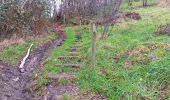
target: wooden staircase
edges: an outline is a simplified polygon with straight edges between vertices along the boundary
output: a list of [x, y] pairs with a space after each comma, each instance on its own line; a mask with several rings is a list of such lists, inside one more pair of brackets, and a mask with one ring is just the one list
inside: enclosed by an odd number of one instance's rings
[[[81, 46], [82, 48], [81, 44], [82, 40], [81, 42], [81, 35], [75, 35], [75, 39], [76, 39], [74, 44], [68, 49], [67, 50], [67, 54], [69, 55], [64, 55], [57, 58], [58, 61], [63, 63], [60, 64], [56, 64], [55, 67], [70, 68], [76, 69], [81, 67]], [[55, 80], [55, 81], [60, 79], [69, 80], [73, 80], [77, 79], [75, 74], [74, 72], [68, 73], [63, 72], [61, 73], [56, 73], [58, 74], [52, 73], [54, 74], [49, 74], [46, 78], [46, 79], [51, 80]]]

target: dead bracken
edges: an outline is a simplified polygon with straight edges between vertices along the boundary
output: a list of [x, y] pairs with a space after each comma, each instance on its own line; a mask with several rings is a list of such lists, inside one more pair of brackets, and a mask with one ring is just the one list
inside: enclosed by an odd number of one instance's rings
[[113, 58], [118, 61], [119, 59], [124, 58], [125, 58], [124, 65], [125, 68], [129, 68], [134, 65], [137, 64], [146, 64], [150, 62], [150, 61], [154, 59], [157, 60], [155, 59], [160, 59], [162, 57], [166, 55], [166, 54], [170, 49], [170, 44], [168, 43], [148, 43], [138, 46], [135, 47], [127, 50], [123, 53], [125, 54], [119, 55], [118, 55], [115, 57]]
[[158, 28], [155, 33], [157, 35], [170, 35], [170, 24], [163, 25], [161, 24]]

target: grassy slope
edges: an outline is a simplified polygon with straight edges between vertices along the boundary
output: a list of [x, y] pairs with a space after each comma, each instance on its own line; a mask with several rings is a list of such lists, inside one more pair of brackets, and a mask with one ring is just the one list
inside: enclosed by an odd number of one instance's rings
[[56, 73], [65, 72], [69, 72], [73, 69], [69, 68], [57, 67], [56, 64], [60, 64], [59, 60], [57, 58], [60, 56], [67, 55], [67, 49], [69, 49], [75, 41], [74, 34], [75, 34], [75, 30], [73, 28], [69, 27], [68, 26], [65, 30], [67, 34], [67, 37], [64, 43], [65, 44], [63, 44], [59, 47], [52, 50], [52, 54], [51, 55], [47, 60], [46, 64], [44, 65], [45, 67], [44, 71], [42, 75], [39, 79], [37, 85], [38, 83], [37, 88], [38, 88], [42, 86], [48, 82], [45, 78], [47, 74], [48, 75], [50, 73]]
[[14, 45], [11, 46], [4, 49], [5, 50], [0, 51], [0, 60], [1, 60], [7, 63], [14, 64], [14, 65], [18, 63], [18, 61], [22, 59], [23, 57], [24, 56], [25, 56], [30, 45], [33, 43], [34, 45], [32, 50], [36, 48], [40, 45], [41, 45], [46, 42], [50, 40], [52, 40], [56, 38], [56, 37], [55, 33], [51, 31], [52, 32], [49, 32], [48, 36], [45, 36], [31, 40], [29, 40], [22, 44]]
[[[157, 99], [160, 97], [162, 89], [166, 94], [167, 99], [170, 94], [170, 85], [168, 85], [170, 82], [170, 61], [169, 63], [170, 55], [169, 57], [170, 49], [170, 40], [169, 36], [164, 35], [158, 36], [154, 36], [153, 32], [154, 32], [161, 23], [166, 23], [166, 19], [170, 19], [169, 17], [170, 15], [167, 9], [163, 8], [155, 7], [150, 7], [144, 8], [134, 10], [130, 10], [140, 13], [143, 19], [138, 21], [132, 20], [122, 20], [121, 23], [117, 24], [114, 28], [111, 35], [105, 40], [97, 40], [97, 65], [92, 72], [90, 68], [90, 55], [91, 57], [90, 50], [90, 43], [91, 45], [90, 38], [90, 33], [85, 33], [83, 37], [84, 51], [88, 51], [88, 59], [84, 62], [84, 66], [78, 73], [79, 79], [78, 84], [80, 88], [105, 95], [111, 100], [124, 99], [153, 99], [151, 100]], [[97, 30], [100, 31], [100, 29]]]
[[57, 58], [60, 56], [67, 55], [67, 49], [69, 49], [69, 46], [70, 48], [75, 41], [74, 35], [75, 33], [73, 29], [71, 28], [66, 28], [67, 37], [66, 40], [63, 45], [58, 48], [54, 49], [52, 53], [51, 57], [49, 57], [48, 62], [45, 66], [45, 72], [46, 70], [49, 74], [49, 72], [54, 73], [58, 73], [64, 71], [64, 72], [68, 72], [72, 69], [70, 68], [63, 68], [54, 66], [57, 64], [60, 64], [59, 60]]

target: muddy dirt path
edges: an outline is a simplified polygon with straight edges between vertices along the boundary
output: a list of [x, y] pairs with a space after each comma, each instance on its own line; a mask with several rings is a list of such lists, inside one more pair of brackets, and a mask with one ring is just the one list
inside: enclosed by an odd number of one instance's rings
[[38, 48], [32, 53], [31, 54], [27, 60], [24, 67], [25, 70], [24, 73], [21, 73], [18, 69], [18, 65], [16, 66], [11, 66], [13, 65], [4, 64], [1, 60], [0, 63], [0, 100], [32, 100], [33, 95], [30, 93], [32, 92], [27, 89], [26, 90], [26, 85], [30, 83], [31, 82], [31, 78], [32, 72], [41, 61], [46, 53], [50, 48], [59, 47], [57, 46], [62, 44], [65, 38], [64, 34], [58, 34], [58, 38], [54, 41], [50, 41], [42, 46]]
[[[81, 67], [82, 60], [81, 62], [81, 54], [80, 52], [82, 48], [81, 44], [81, 34], [77, 34], [76, 36], [75, 34], [75, 42], [67, 51], [66, 55], [64, 55], [56, 58], [60, 61], [60, 64], [58, 64], [54, 67], [70, 68], [73, 70], [69, 72], [66, 72], [56, 73], [50, 74], [50, 72], [46, 78], [48, 80], [52, 82], [50, 83], [43, 88], [43, 91], [42, 89], [44, 95], [41, 98], [40, 96], [41, 100], [64, 100], [64, 96], [69, 96], [67, 97], [71, 100], [75, 100], [76, 99], [81, 100], [80, 98], [78, 99], [79, 93], [78, 88], [75, 83], [77, 79], [76, 74], [77, 70]], [[64, 84], [66, 85], [60, 84], [59, 80], [71, 81], [70, 82], [70, 84]]]

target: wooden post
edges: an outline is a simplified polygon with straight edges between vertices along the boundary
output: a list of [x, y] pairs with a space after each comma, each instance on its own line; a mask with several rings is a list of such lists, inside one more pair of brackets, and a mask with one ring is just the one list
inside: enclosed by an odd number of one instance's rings
[[93, 28], [92, 41], [92, 67], [94, 68], [96, 64], [96, 40], [97, 36], [96, 25], [93, 23], [92, 27], [93, 25], [92, 29]]
[[79, 27], [80, 31], [79, 29], [80, 33], [82, 30], [82, 21], [81, 20], [82, 18], [80, 17]]

